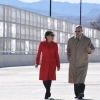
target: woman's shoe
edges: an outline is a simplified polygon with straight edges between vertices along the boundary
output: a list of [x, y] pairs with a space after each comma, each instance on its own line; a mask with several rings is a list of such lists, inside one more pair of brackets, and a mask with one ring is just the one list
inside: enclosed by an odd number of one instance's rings
[[77, 98], [78, 98], [78, 96], [74, 97]]
[[51, 97], [51, 93], [49, 91], [48, 96], [49, 97]]
[[43, 99], [48, 99], [48, 97], [46, 97]]
[[48, 99], [49, 95], [48, 97], [48, 92], [45, 93], [45, 98], [43, 99]]

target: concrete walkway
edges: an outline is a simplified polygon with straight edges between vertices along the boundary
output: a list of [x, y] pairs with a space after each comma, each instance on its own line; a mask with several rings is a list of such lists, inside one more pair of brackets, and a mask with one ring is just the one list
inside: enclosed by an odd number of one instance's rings
[[[34, 66], [21, 66], [19, 67], [12, 67], [0, 68], [0, 100], [44, 100], [44, 96], [45, 90], [41, 81], [38, 80], [39, 68], [37, 69], [34, 68]], [[52, 85], [51, 91], [52, 95], [50, 99], [51, 100], [78, 100], [74, 98], [73, 85], [74, 84], [68, 84], [68, 64], [61, 64], [61, 69], [58, 73], [57, 71], [57, 81], [54, 81]], [[85, 97], [83, 100], [100, 100], [100, 63], [90, 63], [89, 66], [88, 72], [86, 80], [86, 84]]]

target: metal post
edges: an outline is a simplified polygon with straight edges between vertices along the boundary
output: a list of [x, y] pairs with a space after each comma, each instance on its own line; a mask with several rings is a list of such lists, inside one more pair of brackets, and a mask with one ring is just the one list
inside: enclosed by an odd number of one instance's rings
[[49, 14], [51, 18], [51, 12], [52, 4], [52, 0], [50, 0], [50, 13]]
[[80, 0], [80, 25], [81, 25], [82, 13], [82, 0]]

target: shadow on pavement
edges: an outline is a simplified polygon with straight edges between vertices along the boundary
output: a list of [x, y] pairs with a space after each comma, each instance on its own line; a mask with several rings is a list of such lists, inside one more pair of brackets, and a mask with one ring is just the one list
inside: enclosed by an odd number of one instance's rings
[[[51, 98], [48, 100], [65, 100], [63, 99], [57, 99]], [[92, 99], [75, 99], [78, 100], [94, 100]]]
[[[65, 100], [63, 99], [57, 99], [51, 98], [48, 100]], [[92, 99], [75, 99], [78, 100], [94, 100]]]
[[92, 99], [79, 99], [82, 100], [94, 100]]

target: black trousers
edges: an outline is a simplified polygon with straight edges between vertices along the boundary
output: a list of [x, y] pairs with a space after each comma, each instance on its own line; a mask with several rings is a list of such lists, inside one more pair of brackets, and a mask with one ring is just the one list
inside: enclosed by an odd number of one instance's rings
[[81, 84], [74, 84], [74, 92], [76, 96], [77, 97], [78, 97], [80, 93], [84, 93], [85, 88], [85, 84], [83, 83], [79, 83]]
[[52, 82], [51, 80], [46, 80], [48, 81], [43, 81], [44, 86], [46, 90], [46, 92], [50, 92], [50, 90]]

